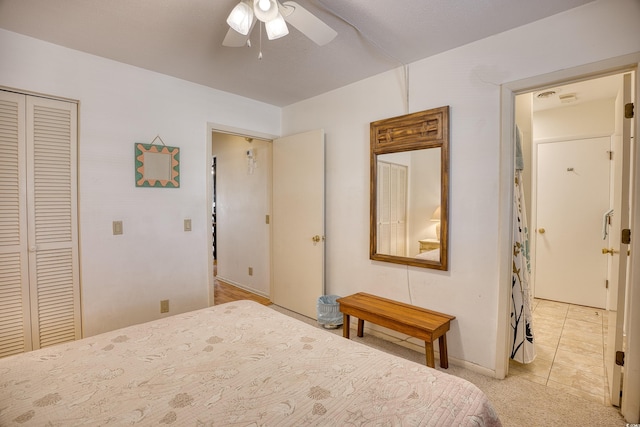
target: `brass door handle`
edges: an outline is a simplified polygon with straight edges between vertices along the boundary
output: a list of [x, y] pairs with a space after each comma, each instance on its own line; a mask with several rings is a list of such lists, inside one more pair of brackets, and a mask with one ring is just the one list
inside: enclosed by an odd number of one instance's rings
[[612, 248], [608, 249], [607, 248], [603, 248], [602, 250], [602, 254], [610, 254], [612, 257], [615, 253], [619, 253], [619, 251]]
[[539, 228], [538, 231], [540, 234], [544, 234], [546, 230], [543, 228]]
[[324, 241], [324, 237], [318, 236], [320, 235], [316, 235], [312, 237], [312, 240], [314, 244], [315, 245], [321, 241]]

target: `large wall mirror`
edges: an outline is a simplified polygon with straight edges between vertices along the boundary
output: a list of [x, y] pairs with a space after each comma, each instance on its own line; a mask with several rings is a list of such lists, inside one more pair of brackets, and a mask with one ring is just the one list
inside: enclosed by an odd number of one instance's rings
[[448, 270], [448, 200], [449, 166], [449, 106], [438, 108], [377, 121], [370, 124], [371, 149], [370, 158], [370, 259], [375, 260], [442, 270]]

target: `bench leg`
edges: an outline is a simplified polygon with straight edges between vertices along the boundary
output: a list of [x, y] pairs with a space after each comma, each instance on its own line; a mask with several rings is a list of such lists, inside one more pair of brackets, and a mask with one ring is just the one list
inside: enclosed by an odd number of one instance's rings
[[346, 314], [343, 313], [343, 337], [349, 339], [350, 337], [350, 315]]
[[439, 341], [440, 361], [440, 366], [445, 369], [448, 369], [448, 355], [447, 351], [446, 334], [443, 334], [443, 335], [439, 337]]
[[357, 336], [359, 337], [363, 337], [364, 324], [364, 320], [360, 319], [358, 319], [358, 323]]
[[432, 342], [427, 342], [426, 340], [425, 343], [426, 363], [428, 367], [435, 368], [435, 366], [434, 351]]

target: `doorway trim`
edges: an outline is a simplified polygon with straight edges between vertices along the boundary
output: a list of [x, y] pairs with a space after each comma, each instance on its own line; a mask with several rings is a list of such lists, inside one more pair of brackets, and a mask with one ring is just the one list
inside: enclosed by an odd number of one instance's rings
[[[239, 128], [217, 123], [207, 122], [207, 129], [206, 151], [205, 162], [206, 204], [206, 208], [204, 212], [205, 224], [210, 223], [211, 219], [212, 194], [213, 186], [211, 177], [213, 132], [218, 132], [243, 137], [267, 140], [273, 140], [280, 136], [256, 131]], [[208, 306], [214, 305], [214, 285], [213, 262], [213, 254], [211, 250], [213, 243], [213, 239], [211, 233], [207, 233], [207, 244], [208, 278], [207, 282], [208, 298]]]
[[[567, 83], [631, 71], [635, 70], [635, 99], [637, 105], [640, 98], [640, 52], [506, 83], [501, 86], [501, 118], [500, 169], [499, 184], [500, 192], [498, 226], [500, 231], [498, 248], [499, 266], [498, 325], [495, 374], [497, 378], [505, 378], [508, 372], [509, 358], [510, 281], [512, 266], [511, 252], [512, 230], [511, 223], [513, 204], [513, 181], [515, 138], [515, 95]], [[640, 309], [632, 307], [640, 307], [640, 252], [632, 250], [629, 258], [630, 270], [627, 306], [627, 350], [625, 370], [624, 395], [621, 413], [630, 422], [637, 422], [640, 415], [640, 357], [630, 357], [631, 354], [640, 355], [640, 339], [633, 340], [632, 330], [638, 335], [640, 328]], [[633, 200], [632, 216], [630, 220], [632, 228], [632, 242], [640, 242], [640, 196]], [[640, 188], [640, 149], [634, 153], [632, 176], [634, 186], [636, 190]], [[640, 127], [640, 115], [636, 104], [635, 125], [635, 134], [636, 140]]]

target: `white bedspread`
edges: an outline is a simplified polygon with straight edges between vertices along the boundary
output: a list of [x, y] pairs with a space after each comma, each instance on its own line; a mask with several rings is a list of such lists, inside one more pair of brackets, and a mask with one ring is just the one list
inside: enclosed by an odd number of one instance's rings
[[77, 425], [128, 425], [293, 426], [387, 425], [392, 426], [499, 426], [499, 421], [485, 395], [469, 382], [424, 366], [381, 352], [296, 320], [253, 302], [239, 301], [126, 328], [66, 344], [0, 359], [0, 425], [72, 426]]
[[436, 261], [436, 262], [440, 261], [440, 249], [433, 249], [428, 251], [422, 252], [415, 256], [415, 258], [421, 259], [425, 259], [431, 261]]

